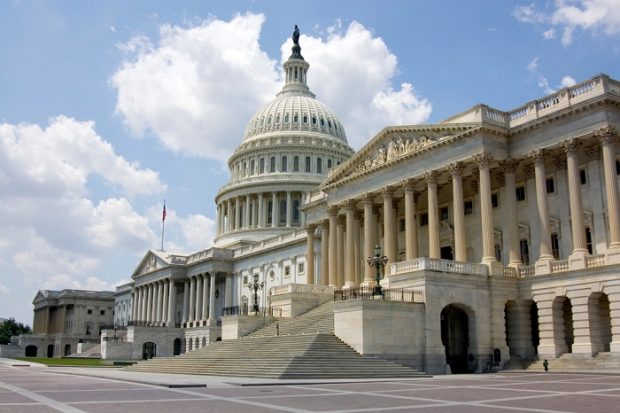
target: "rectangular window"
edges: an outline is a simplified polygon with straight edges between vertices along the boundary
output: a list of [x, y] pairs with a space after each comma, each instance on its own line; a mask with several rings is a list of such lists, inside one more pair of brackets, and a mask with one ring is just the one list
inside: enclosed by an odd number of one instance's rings
[[101, 316], [105, 315], [105, 310], [100, 310], [100, 315], [103, 315]]
[[284, 276], [286, 277], [290, 276], [290, 266], [285, 266], [284, 269]]
[[440, 210], [440, 220], [445, 221], [443, 220], [448, 220], [449, 216], [449, 211], [448, 207], [441, 207]]
[[521, 260], [524, 265], [529, 265], [529, 248], [527, 239], [521, 239], [520, 242], [520, 250]]
[[585, 228], [586, 234], [586, 243], [588, 251], [591, 254], [593, 254], [592, 235], [591, 231], [589, 227], [587, 227]]
[[521, 185], [516, 187], [516, 197], [517, 201], [525, 201], [526, 199], [526, 191], [525, 186]]
[[580, 184], [582, 185], [586, 185], [587, 183], [587, 171], [585, 168], [581, 168], [579, 171], [580, 179]]
[[466, 200], [468, 201], [464, 201], [464, 215], [469, 215], [473, 214], [473, 201], [471, 200]]
[[428, 225], [428, 213], [421, 213], [420, 216], [420, 226], [424, 226]]
[[554, 178], [547, 178], [546, 181], [546, 190], [547, 194], [551, 194], [555, 193], [555, 183]]
[[92, 314], [93, 310], [92, 309], [88, 309], [87, 312], [87, 314], [90, 314], [88, 315]]
[[248, 284], [248, 277], [249, 276], [245, 275], [243, 277], [243, 284], [244, 286]]
[[304, 263], [299, 263], [298, 265], [297, 272], [301, 274], [302, 273], [304, 273]]
[[491, 196], [491, 200], [492, 206], [493, 208], [497, 208], [499, 205], [498, 194], [496, 193], [492, 193]]
[[552, 253], [555, 259], [559, 259], [560, 255], [559, 239], [557, 233], [552, 233], [551, 236], [551, 241]]

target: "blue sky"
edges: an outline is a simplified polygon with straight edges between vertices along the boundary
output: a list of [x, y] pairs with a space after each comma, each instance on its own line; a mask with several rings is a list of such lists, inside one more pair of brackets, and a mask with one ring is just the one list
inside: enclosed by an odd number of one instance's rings
[[192, 253], [212, 243], [215, 216], [214, 195], [227, 180], [226, 158], [241, 140], [245, 124], [259, 107], [270, 100], [281, 86], [280, 64], [290, 53], [290, 36], [294, 23], [300, 26], [302, 53], [310, 63], [309, 84], [313, 91], [341, 118], [352, 146], [358, 149], [385, 125], [437, 122], [481, 102], [505, 111], [601, 72], [620, 78], [620, 0], [491, 2], [487, 1], [309, 1], [107, 1], [103, 2], [6, 0], [0, 3], [0, 251], [0, 315], [31, 323], [33, 298], [38, 288], [111, 288], [128, 278], [148, 248], [159, 248], [162, 200], [167, 199], [166, 250]]

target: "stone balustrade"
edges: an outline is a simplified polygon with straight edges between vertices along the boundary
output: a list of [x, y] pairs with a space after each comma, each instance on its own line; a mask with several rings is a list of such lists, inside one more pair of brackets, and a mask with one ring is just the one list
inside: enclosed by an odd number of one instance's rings
[[488, 268], [486, 265], [462, 262], [426, 257], [421, 257], [413, 260], [404, 261], [395, 263], [390, 266], [389, 272], [391, 275], [395, 275], [418, 271], [427, 270], [465, 274], [474, 275], [488, 275]]
[[292, 284], [294, 283], [285, 285], [273, 287], [269, 290], [269, 295], [272, 296], [280, 295], [290, 293], [299, 293], [319, 295], [327, 295], [332, 296], [335, 288], [328, 286], [317, 285], [297, 284]]

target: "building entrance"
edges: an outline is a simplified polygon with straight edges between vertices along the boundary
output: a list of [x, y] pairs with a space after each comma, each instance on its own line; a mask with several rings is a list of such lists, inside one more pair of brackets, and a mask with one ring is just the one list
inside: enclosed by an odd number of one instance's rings
[[448, 305], [441, 311], [441, 334], [442, 344], [444, 345], [446, 354], [446, 361], [453, 374], [466, 373], [470, 372], [468, 366], [469, 328], [469, 320], [465, 311], [453, 305]]
[[145, 342], [143, 346], [143, 359], [150, 359], [156, 356], [156, 344], [152, 342]]

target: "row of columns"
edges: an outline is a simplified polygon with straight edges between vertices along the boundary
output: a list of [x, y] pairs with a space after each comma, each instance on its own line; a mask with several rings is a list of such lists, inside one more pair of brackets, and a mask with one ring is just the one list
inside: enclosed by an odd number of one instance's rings
[[[238, 230], [257, 228], [263, 228], [276, 227], [280, 226], [280, 212], [279, 208], [280, 192], [275, 191], [270, 193], [249, 194], [228, 199], [219, 203], [217, 207], [217, 233], [218, 235]], [[299, 210], [299, 218], [298, 222], [293, 222], [293, 216], [294, 210], [293, 201], [297, 199], [299, 208], [308, 194], [302, 192], [288, 191], [285, 192], [286, 202], [286, 214], [284, 223], [286, 227], [297, 226], [305, 226], [305, 215]], [[268, 218], [268, 203], [270, 199], [272, 203], [271, 218], [270, 224]]]
[[[359, 243], [359, 237], [355, 237], [356, 225], [359, 232], [356, 216], [356, 200], [348, 200], [342, 205], [345, 216], [345, 225], [339, 225], [340, 206], [330, 206], [328, 220], [309, 226], [308, 249], [312, 262], [308, 267], [307, 282], [314, 283], [314, 232], [318, 226], [321, 230], [322, 284], [338, 287], [355, 287], [354, 262]], [[577, 155], [578, 141], [569, 139], [561, 144], [566, 156], [573, 250], [571, 257], [587, 255], [578, 159]], [[489, 265], [491, 271], [500, 264], [495, 259], [493, 213], [490, 169], [492, 160], [490, 155], [484, 153], [474, 156], [478, 169], [482, 238], [482, 263]], [[602, 145], [603, 161], [610, 233], [610, 249], [620, 249], [620, 212], [615, 164], [614, 132], [608, 128], [597, 133]], [[539, 262], [552, 260], [550, 220], [546, 188], [545, 153], [542, 149], [528, 154], [534, 163], [538, 224], [540, 232]], [[515, 177], [517, 160], [508, 159], [500, 162], [505, 179], [507, 218], [505, 223], [509, 246], [509, 266], [521, 265]], [[455, 261], [466, 261], [467, 241], [464, 218], [462, 177], [463, 163], [450, 164], [452, 183]], [[440, 258], [439, 215], [437, 192], [437, 171], [428, 171], [424, 177], [427, 188], [428, 210], [428, 241], [430, 258]], [[417, 226], [415, 217], [416, 199], [412, 179], [402, 182], [405, 204], [405, 259], [414, 259], [418, 257]], [[393, 190], [385, 187], [382, 191], [383, 202], [384, 252], [391, 264], [397, 260], [397, 253]], [[378, 241], [375, 231], [376, 220], [374, 214], [373, 195], [366, 195], [361, 198], [363, 208], [364, 256], [371, 256], [374, 247]], [[363, 284], [371, 284], [373, 280], [372, 270], [368, 267], [365, 272]], [[347, 234], [344, 242], [340, 242], [340, 230]], [[338, 280], [344, 270], [345, 282]], [[338, 250], [344, 245], [343, 252]], [[345, 268], [340, 268], [343, 261]]]
[[132, 320], [137, 323], [158, 326], [175, 326], [176, 290], [176, 284], [172, 279], [167, 278], [139, 286], [134, 289], [132, 300], [134, 304], [132, 307]]
[[215, 275], [205, 274], [198, 274], [184, 281], [184, 296], [182, 316], [182, 321], [183, 325], [191, 327], [212, 324], [212, 318], [215, 317], [215, 293], [216, 289], [215, 282]]

